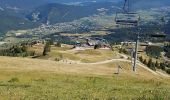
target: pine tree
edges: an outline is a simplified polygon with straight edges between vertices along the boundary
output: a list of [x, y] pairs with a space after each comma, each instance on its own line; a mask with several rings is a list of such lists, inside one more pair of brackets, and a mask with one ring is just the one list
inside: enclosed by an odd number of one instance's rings
[[167, 67], [170, 68], [170, 64], [169, 62]]
[[170, 73], [170, 69], [167, 69], [166, 71], [169, 75]]
[[51, 47], [50, 42], [46, 42], [45, 47], [44, 45], [43, 56], [44, 56], [48, 54], [48, 52], [50, 52]]
[[140, 55], [139, 59], [142, 63], [143, 61], [143, 57], [141, 56]]
[[153, 61], [152, 64], [151, 68], [152, 70], [156, 71], [155, 63]]
[[158, 61], [156, 61], [155, 66], [156, 68], [160, 68]]
[[150, 68], [152, 67], [152, 59], [149, 59], [147, 66]]
[[155, 64], [152, 60], [153, 59], [149, 59], [149, 61], [147, 65], [149, 68], [155, 71], [156, 71]]
[[143, 62], [143, 64], [147, 65], [147, 63], [146, 58]]
[[165, 66], [167, 66], [163, 63], [160, 63], [160, 68], [163, 70], [165, 70]]

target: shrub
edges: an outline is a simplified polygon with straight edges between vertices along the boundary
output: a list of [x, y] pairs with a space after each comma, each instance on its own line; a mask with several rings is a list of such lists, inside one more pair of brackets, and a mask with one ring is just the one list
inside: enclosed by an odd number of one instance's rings
[[125, 49], [121, 49], [123, 48], [119, 49], [119, 53], [123, 53], [128, 55], [130, 53]]
[[170, 69], [167, 69], [166, 71], [169, 75], [170, 73]]
[[60, 61], [62, 59], [58, 58], [55, 58], [55, 61]]
[[166, 54], [167, 57], [170, 58], [170, 52], [169, 50]]
[[17, 82], [19, 82], [19, 79], [15, 77], [16, 78], [11, 78], [8, 82], [12, 83]]
[[139, 59], [142, 63], [143, 61], [143, 57], [141, 56], [140, 55]]
[[170, 68], [170, 63], [168, 63], [167, 67]]
[[57, 47], [61, 47], [61, 43], [59, 42], [58, 42], [54, 45]]
[[101, 46], [100, 44], [96, 44], [94, 47], [94, 49], [98, 49], [102, 47]]
[[164, 63], [160, 63], [160, 68], [163, 70], [165, 70], [166, 64]]

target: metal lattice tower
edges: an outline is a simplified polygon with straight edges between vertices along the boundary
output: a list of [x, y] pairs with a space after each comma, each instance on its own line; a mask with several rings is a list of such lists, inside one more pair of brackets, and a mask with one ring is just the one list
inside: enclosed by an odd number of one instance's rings
[[[131, 12], [129, 10], [129, 0], [124, 0], [123, 11], [124, 12], [117, 12], [116, 15], [115, 20], [116, 24], [127, 27], [138, 27], [138, 26], [140, 19], [140, 15], [137, 14], [139, 13]], [[137, 56], [138, 52], [139, 36], [139, 32], [135, 35], [137, 35], [136, 38], [135, 44], [135, 48], [132, 52], [132, 67], [133, 71], [136, 71], [136, 68], [138, 56], [138, 54]]]
[[132, 67], [134, 72], [136, 72], [137, 61], [138, 57], [138, 53], [139, 39], [139, 31], [137, 34], [135, 46], [134, 57], [133, 63], [131, 64], [133, 64]]

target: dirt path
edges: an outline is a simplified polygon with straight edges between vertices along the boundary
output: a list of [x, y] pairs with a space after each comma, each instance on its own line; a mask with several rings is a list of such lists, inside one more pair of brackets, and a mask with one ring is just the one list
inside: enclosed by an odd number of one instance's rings
[[[162, 78], [164, 77], [166, 78], [170, 76], [168, 75], [160, 72], [156, 72], [151, 70], [145, 66], [139, 63], [138, 62], [139, 67], [137, 72], [135, 75], [131, 70], [129, 63], [128, 65], [127, 63], [128, 67], [127, 69], [126, 62], [130, 63], [132, 61], [125, 59], [113, 59], [99, 62], [93, 63], [86, 63], [76, 62], [72, 61], [71, 65], [70, 62], [59, 62], [48, 60], [37, 59], [23, 58], [19, 58], [15, 57], [11, 58], [7, 57], [0, 57], [1, 58], [0, 63], [0, 69], [6, 71], [13, 71], [22, 72], [27, 71], [25, 72], [32, 71], [46, 72], [61, 73], [69, 73], [91, 75], [113, 75], [113, 72], [117, 71], [117, 66], [120, 64], [118, 63], [123, 63], [126, 65], [122, 65], [126, 68], [122, 70], [123, 74], [121, 75], [139, 76], [141, 76], [145, 78], [159, 76]], [[115, 67], [109, 67], [110, 65], [115, 64], [117, 65], [113, 65]]]
[[[120, 54], [120, 53], [118, 54], [124, 58], [120, 59], [114, 59], [102, 61], [93, 63], [83, 63], [79, 61], [74, 61], [70, 60], [69, 59], [67, 63], [83, 64], [86, 65], [97, 65], [110, 63], [119, 61], [122, 62], [130, 62], [132, 61], [128, 60], [128, 56], [124, 54]], [[157, 75], [166, 77], [170, 77], [170, 75], [163, 73], [159, 71], [154, 71], [150, 69], [145, 65], [138, 61], [137, 65], [145, 69], [155, 75]], [[79, 48], [75, 49], [69, 51], [82, 50], [86, 50], [83, 48]]]
[[[124, 62], [132, 62], [130, 60], [124, 59], [110, 59], [112, 60], [100, 61], [102, 62], [88, 63], [84, 63], [76, 61], [72, 61], [72, 60], [67, 61], [67, 63], [77, 64], [90, 65], [98, 65], [110, 63], [115, 62], [119, 62], [117, 61]], [[150, 69], [143, 64], [138, 61], [137, 65], [145, 69], [155, 75], [163, 76], [166, 77], [170, 77], [170, 75], [166, 74], [163, 73], [158, 71], [154, 71]]]

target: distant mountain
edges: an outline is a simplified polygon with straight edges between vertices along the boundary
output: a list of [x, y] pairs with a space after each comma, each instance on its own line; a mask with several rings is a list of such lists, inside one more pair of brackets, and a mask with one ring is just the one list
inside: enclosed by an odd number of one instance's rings
[[170, 6], [170, 0], [129, 0], [130, 2], [130, 8], [134, 10], [143, 9], [157, 8], [166, 6]]
[[[39, 6], [51, 3], [69, 4], [73, 4], [90, 3], [90, 2], [92, 3], [107, 2], [121, 2], [122, 6], [124, 2], [124, 0], [0, 0], [0, 7], [2, 7], [15, 8], [15, 7], [22, 10], [32, 10], [33, 8], [37, 8]], [[130, 2], [131, 7], [135, 9], [136, 8], [143, 8], [158, 7], [168, 5], [170, 5], [170, 0], [129, 0]]]
[[20, 17], [25, 17], [25, 15], [26, 15], [32, 11], [33, 9], [37, 7], [48, 3], [50, 1], [46, 0], [0, 0], [0, 6], [3, 10], [5, 12], [9, 14], [10, 15]]
[[[91, 16], [97, 14], [112, 14], [119, 10], [123, 6], [124, 0], [0, 0], [0, 32], [5, 32], [9, 30], [14, 29], [30, 28], [33, 26], [37, 26], [41, 24], [42, 23], [50, 22], [50, 24], [54, 24], [56, 23], [72, 21], [83, 17]], [[170, 0], [130, 0], [130, 8], [133, 10], [145, 9], [156, 8], [167, 6], [170, 6]]]
[[37, 7], [41, 5], [47, 4], [50, 3], [58, 3], [62, 4], [66, 3], [70, 4], [68, 3], [73, 3], [82, 2], [80, 3], [89, 2], [107, 2], [111, 1], [112, 2], [117, 2], [122, 0], [0, 0], [0, 6], [11, 6], [20, 8], [25, 9], [29, 9]]
[[0, 33], [1, 36], [3, 32], [4, 33], [10, 30], [24, 29], [33, 28], [36, 26], [38, 26], [38, 23], [34, 23], [30, 21], [23, 18], [18, 17], [7, 14], [9, 13], [3, 12], [0, 11], [0, 31], [1, 35]]
[[[116, 5], [114, 3], [110, 2], [100, 2], [90, 3], [84, 2], [87, 4], [83, 6], [79, 6], [64, 4], [52, 3], [50, 3], [55, 1], [53, 0], [0, 0], [0, 32], [5, 32], [12, 29], [23, 29], [28, 28], [35, 27], [41, 24], [42, 23], [46, 23], [48, 19], [48, 21], [52, 24], [56, 24], [55, 23], [72, 21], [80, 18], [90, 16], [94, 14], [98, 14], [104, 12], [108, 13], [115, 12], [115, 8], [112, 8], [112, 5]], [[35, 18], [37, 13], [39, 13], [38, 16], [39, 21], [33, 21], [33, 14], [35, 14], [34, 17]], [[27, 18], [26, 16], [27, 14]]]
[[21, 9], [25, 9], [23, 10], [27, 9], [31, 9], [44, 4], [51, 2], [50, 0], [0, 0], [0, 6], [5, 7], [16, 7]]
[[[69, 5], [53, 3], [42, 6], [41, 6], [37, 8], [30, 14], [29, 14], [28, 18], [33, 21], [34, 20], [36, 20], [38, 22], [42, 22], [44, 23], [48, 21], [52, 24], [58, 23], [61, 22], [66, 22], [76, 20], [80, 18], [90, 16], [96, 14], [101, 14], [103, 13], [110, 14], [114, 13], [119, 9], [115, 7], [112, 7], [116, 4], [112, 2], [99, 2], [101, 3], [88, 4], [90, 5], [82, 6]], [[36, 19], [35, 17], [36, 15]]]
[[55, 2], [60, 3], [65, 3], [70, 4], [74, 4], [87, 3], [91, 3], [104, 2], [119, 2], [123, 0], [58, 0]]

